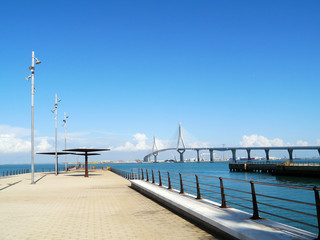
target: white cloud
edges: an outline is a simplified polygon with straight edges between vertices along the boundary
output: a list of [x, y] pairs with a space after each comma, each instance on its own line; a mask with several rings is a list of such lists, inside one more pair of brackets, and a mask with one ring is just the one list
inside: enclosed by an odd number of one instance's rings
[[308, 146], [309, 145], [308, 142], [302, 140], [298, 140], [296, 144], [298, 146]]
[[[30, 137], [30, 129], [16, 127], [12, 127], [8, 125], [0, 125], [0, 153], [10, 154], [13, 153], [26, 153], [31, 151], [31, 142], [30, 138], [26, 139], [24, 138], [26, 137]], [[46, 151], [51, 148], [51, 146], [48, 142], [48, 138], [38, 138], [36, 139], [35, 140], [35, 150], [38, 151]]]
[[[118, 151], [134, 151], [147, 150], [151, 152], [152, 150], [153, 145], [153, 141], [147, 141], [148, 139], [146, 135], [146, 134], [141, 133], [137, 133], [133, 135], [133, 139], [132, 141], [128, 141], [124, 144], [118, 147], [113, 148], [113, 150]], [[158, 149], [158, 150], [168, 148], [172, 148], [176, 147], [176, 141], [170, 140], [166, 140], [156, 139], [156, 145]], [[187, 147], [208, 147], [209, 145], [208, 143], [204, 142], [188, 142], [186, 146]]]
[[39, 138], [39, 142], [40, 141], [36, 147], [35, 146], [35, 151], [38, 152], [43, 152], [51, 150], [52, 146], [49, 142], [48, 143], [49, 138]]
[[258, 147], [263, 146], [283, 146], [285, 145], [282, 139], [279, 138], [269, 139], [263, 136], [260, 136], [256, 134], [253, 134], [249, 136], [245, 135], [243, 136], [241, 142], [240, 140], [240, 145], [244, 147], [254, 146]]
[[5, 153], [19, 153], [26, 152], [30, 151], [31, 145], [30, 141], [24, 140], [20, 138], [19, 138], [14, 134], [4, 134], [0, 132], [0, 152]]
[[[251, 146], [262, 147], [281, 146], [290, 146], [294, 145], [299, 146], [308, 146], [309, 144], [307, 141], [299, 140], [295, 143], [297, 144], [287, 143], [285, 144], [283, 140], [279, 138], [269, 139], [267, 137], [256, 135], [258, 134], [253, 134], [249, 136], [245, 135], [243, 136], [241, 142], [240, 140], [240, 145], [244, 147], [253, 147]], [[319, 145], [320, 143], [320, 138], [318, 141]]]
[[132, 151], [147, 150], [152, 148], [151, 146], [146, 143], [147, 139], [148, 139], [146, 135], [142, 133], [137, 133], [133, 135], [133, 143], [131, 142], [126, 142], [124, 145], [114, 148], [115, 151]]
[[8, 125], [0, 125], [0, 134], [13, 134], [14, 136], [21, 137], [30, 136], [31, 132], [30, 129], [17, 127], [12, 127]]

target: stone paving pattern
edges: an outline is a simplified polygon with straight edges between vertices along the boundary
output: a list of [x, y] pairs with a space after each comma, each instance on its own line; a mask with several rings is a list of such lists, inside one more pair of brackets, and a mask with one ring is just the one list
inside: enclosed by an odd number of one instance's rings
[[109, 171], [103, 170], [90, 171], [89, 178], [84, 178], [84, 171], [78, 170], [56, 176], [52, 174], [36, 173], [35, 180], [40, 180], [35, 184], [30, 184], [30, 174], [25, 174], [8, 177], [0, 178], [0, 239], [75, 239], [79, 240], [86, 239], [219, 239], [201, 229], [130, 188], [130, 182], [123, 178]]

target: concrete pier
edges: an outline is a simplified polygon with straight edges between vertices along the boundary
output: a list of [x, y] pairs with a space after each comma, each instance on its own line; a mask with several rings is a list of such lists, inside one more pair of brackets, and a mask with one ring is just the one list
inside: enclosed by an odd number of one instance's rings
[[104, 170], [89, 170], [89, 178], [84, 178], [84, 171], [75, 171], [61, 174], [57, 176], [51, 174], [35, 173], [36, 184], [30, 185], [30, 174], [24, 174], [8, 177], [0, 178], [0, 238], [4, 240], [15, 239], [75, 239], [79, 240], [88, 239], [219, 239], [182, 218], [130, 188], [129, 181], [111, 172]]
[[320, 163], [296, 163], [287, 161], [283, 163], [273, 163], [269, 162], [261, 163], [249, 163], [251, 162], [243, 163], [229, 163], [229, 167], [230, 171], [237, 172], [249, 172], [270, 173], [276, 175], [303, 177], [320, 177]]

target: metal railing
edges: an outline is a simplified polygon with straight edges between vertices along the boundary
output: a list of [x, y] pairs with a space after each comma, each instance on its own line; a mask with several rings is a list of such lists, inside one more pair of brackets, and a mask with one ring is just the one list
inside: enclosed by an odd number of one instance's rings
[[[286, 224], [293, 225], [297, 227], [306, 226], [307, 230], [318, 231], [318, 239], [320, 239], [320, 207], [319, 188], [315, 187], [312, 188], [270, 183], [266, 183], [227, 178], [189, 174], [148, 169], [140, 168], [135, 168], [130, 171], [126, 171], [112, 168], [112, 171], [130, 180], [138, 179], [146, 181], [169, 189], [173, 189], [177, 191], [181, 194], [187, 193], [192, 195], [197, 199], [204, 199], [212, 200], [220, 205], [220, 208], [226, 208], [231, 206], [235, 206], [243, 210], [252, 212], [252, 219], [260, 219], [262, 215], [268, 215], [278, 219]], [[283, 188], [289, 191], [295, 191], [295, 198], [289, 199], [282, 195]], [[304, 200], [305, 196], [309, 195], [309, 201], [311, 193], [312, 202]], [[234, 182], [237, 182], [238, 186], [236, 188]], [[265, 192], [272, 192], [272, 195]]]
[[[3, 177], [17, 175], [23, 174], [30, 173], [30, 169], [9, 169], [11, 170], [1, 170], [0, 172], [0, 176]], [[55, 170], [55, 168], [37, 168], [36, 167], [35, 172], [54, 172]], [[60, 171], [64, 170], [64, 168], [59, 168], [59, 172]], [[1, 172], [2, 171], [2, 175]]]
[[29, 169], [17, 169], [15, 170], [3, 170], [2, 172], [2, 176], [6, 176], [17, 175], [22, 174], [29, 173]]

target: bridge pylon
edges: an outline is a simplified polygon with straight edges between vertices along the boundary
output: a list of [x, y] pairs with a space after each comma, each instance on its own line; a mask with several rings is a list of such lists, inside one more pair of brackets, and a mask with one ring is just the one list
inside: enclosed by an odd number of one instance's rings
[[[180, 121], [179, 123], [179, 135], [176, 149], [177, 151], [180, 155], [180, 162], [184, 162], [183, 154], [184, 154], [186, 146], [185, 148], [185, 146], [184, 141], [182, 136], [181, 123]], [[183, 147], [184, 148], [181, 148], [179, 147], [180, 143], [181, 141], [181, 143]]]
[[154, 134], [154, 138], [153, 145], [152, 154], [154, 157], [154, 162], [157, 162], [158, 149], [156, 143], [156, 138]]

